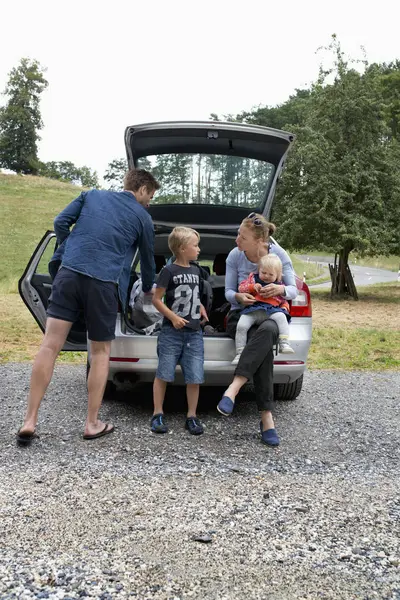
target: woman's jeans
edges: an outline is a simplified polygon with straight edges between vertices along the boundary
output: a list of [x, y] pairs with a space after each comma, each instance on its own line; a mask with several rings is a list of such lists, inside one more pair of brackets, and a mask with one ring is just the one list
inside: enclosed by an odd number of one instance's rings
[[[278, 338], [278, 326], [273, 320], [269, 319], [256, 326], [251, 327], [248, 333], [248, 340], [235, 371], [235, 376], [242, 376], [249, 380], [252, 380], [254, 385], [257, 405], [259, 411], [271, 411], [274, 405], [273, 390], [273, 346], [276, 345]], [[234, 310], [229, 313], [227, 321], [226, 331], [231, 338], [235, 339], [237, 323], [241, 315], [241, 310]]]

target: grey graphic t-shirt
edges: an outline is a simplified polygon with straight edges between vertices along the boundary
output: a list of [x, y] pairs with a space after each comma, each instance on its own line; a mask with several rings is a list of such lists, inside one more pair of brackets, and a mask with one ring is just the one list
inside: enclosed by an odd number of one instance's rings
[[[175, 264], [171, 264], [164, 267], [160, 273], [157, 282], [157, 288], [162, 288], [166, 289], [165, 301], [166, 305], [172, 312], [188, 321], [184, 328], [195, 330], [200, 329], [200, 301], [202, 281], [199, 268], [193, 264], [188, 267], [183, 267]], [[173, 326], [169, 319], [164, 317], [163, 326]]]

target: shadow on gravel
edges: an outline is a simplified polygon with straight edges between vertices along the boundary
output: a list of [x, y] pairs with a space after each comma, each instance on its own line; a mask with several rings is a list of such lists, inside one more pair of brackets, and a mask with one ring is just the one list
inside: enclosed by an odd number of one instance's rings
[[[142, 412], [151, 415], [153, 410], [152, 384], [140, 384], [136, 386], [132, 386], [128, 384], [122, 384], [117, 390], [111, 398], [104, 401], [108, 405], [115, 403], [123, 407], [128, 411], [133, 408], [138, 409]], [[174, 414], [178, 414], [185, 413], [187, 409], [185, 386], [168, 386], [164, 406], [165, 413]], [[224, 387], [207, 387], [200, 388], [198, 412], [202, 414], [216, 413], [216, 407], [225, 389]], [[255, 409], [254, 400], [254, 395], [250, 392], [243, 392], [238, 396], [237, 403], [238, 410], [246, 405], [251, 405]]]

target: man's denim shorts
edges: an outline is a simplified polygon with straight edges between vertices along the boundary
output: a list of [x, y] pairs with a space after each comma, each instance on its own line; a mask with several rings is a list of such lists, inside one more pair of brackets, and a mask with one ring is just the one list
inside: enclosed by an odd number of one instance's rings
[[199, 384], [204, 382], [204, 346], [202, 330], [176, 329], [169, 325], [163, 327], [158, 337], [157, 348], [157, 352], [159, 361], [157, 370], [156, 377], [167, 382], [173, 382], [175, 377], [175, 369], [178, 363], [181, 367], [186, 384]]

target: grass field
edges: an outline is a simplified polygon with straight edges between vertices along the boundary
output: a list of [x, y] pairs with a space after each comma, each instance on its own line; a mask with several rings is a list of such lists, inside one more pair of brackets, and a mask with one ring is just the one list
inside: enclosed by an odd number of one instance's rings
[[28, 261], [46, 229], [53, 229], [53, 221], [55, 216], [72, 200], [79, 195], [81, 189], [75, 186], [40, 177], [4, 175], [0, 174], [0, 292], [5, 293], [17, 290], [17, 282], [25, 268]]
[[294, 269], [299, 278], [302, 280], [305, 272], [305, 279], [307, 284], [318, 283], [322, 283], [330, 280], [329, 270], [327, 265], [321, 267], [319, 263], [314, 262], [310, 262], [306, 263], [298, 259], [294, 253], [290, 254], [290, 255]]
[[[355, 264], [362, 266], [371, 267], [381, 269], [385, 269], [396, 272], [400, 270], [400, 256], [392, 255], [387, 256], [379, 255], [372, 257], [361, 257], [353, 252], [349, 256], [350, 264]], [[317, 256], [321, 257], [324, 256], [333, 257], [332, 253], [325, 253], [322, 251], [317, 251], [299, 250], [293, 253], [296, 254], [310, 256], [310, 259]]]
[[[32, 360], [43, 335], [17, 293], [17, 282], [38, 242], [47, 228], [52, 229], [54, 216], [69, 202], [79, 194], [79, 188], [42, 178], [0, 175], [0, 338], [2, 342], [0, 350], [0, 362]], [[371, 370], [400, 369], [400, 284], [395, 283], [358, 288], [360, 300], [331, 301], [327, 290], [312, 290], [314, 332], [308, 367], [312, 369], [367, 369]], [[82, 363], [86, 361], [86, 353], [62, 353], [59, 360]], [[293, 257], [296, 272], [301, 276], [305, 265]], [[307, 283], [313, 275], [307, 264]]]
[[309, 369], [336, 369], [355, 370], [359, 369], [378, 370], [400, 368], [400, 283], [395, 282], [362, 287], [358, 288], [359, 300], [347, 299], [334, 301], [330, 299], [329, 290], [312, 289], [313, 317], [313, 340], [309, 357]]

